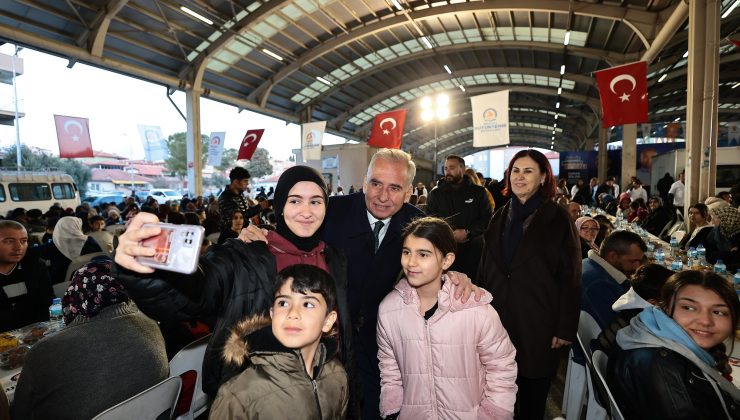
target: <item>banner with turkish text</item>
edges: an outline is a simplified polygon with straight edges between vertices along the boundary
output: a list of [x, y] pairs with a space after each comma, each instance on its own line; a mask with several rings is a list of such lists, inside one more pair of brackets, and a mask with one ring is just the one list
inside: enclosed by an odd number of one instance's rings
[[60, 157], [65, 158], [95, 157], [94, 156], [89, 129], [89, 120], [85, 118], [58, 115], [54, 115], [56, 129], [59, 147]]
[[169, 151], [167, 147], [165, 138], [160, 127], [159, 126], [137, 125], [137, 128], [141, 138], [145, 154], [145, 160], [150, 162], [163, 161], [169, 157]]
[[225, 132], [211, 132], [209, 141], [208, 152], [207, 164], [211, 166], [217, 166], [221, 165], [222, 156], [225, 139]]
[[304, 161], [315, 160], [321, 160], [321, 144], [326, 125], [326, 121], [319, 122], [315, 122], [302, 124], [302, 156]]
[[406, 109], [397, 110], [381, 113], [376, 115], [373, 122], [370, 137], [367, 144], [374, 147], [397, 149], [401, 147], [406, 114]]
[[265, 129], [253, 129], [247, 131], [241, 143], [237, 156], [237, 160], [251, 159], [264, 133]]
[[509, 90], [495, 92], [472, 97], [471, 100], [473, 119], [473, 147], [482, 147], [506, 145], [510, 144], [509, 127]]
[[648, 121], [647, 67], [646, 62], [642, 61], [595, 72], [602, 109], [604, 127], [620, 126], [626, 124], [643, 123]]

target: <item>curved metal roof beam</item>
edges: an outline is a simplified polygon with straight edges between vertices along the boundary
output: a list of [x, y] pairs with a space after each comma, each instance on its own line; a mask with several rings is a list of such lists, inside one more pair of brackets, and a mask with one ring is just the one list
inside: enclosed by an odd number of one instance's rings
[[[549, 146], [551, 142], [551, 131], [532, 127], [511, 127], [510, 132], [510, 137], [516, 137], [531, 136], [532, 139], [542, 139], [544, 145], [545, 141]], [[462, 138], [468, 137], [466, 141], [472, 141], [473, 132], [471, 131], [462, 133], [446, 138], [443, 142], [438, 142], [437, 149], [441, 150], [454, 144]], [[434, 138], [428, 141], [415, 146], [418, 150], [425, 150], [429, 149], [433, 150]], [[565, 138], [562, 133], [556, 136], [560, 142], [566, 141], [569, 144], [574, 144], [578, 140], [567, 136]]]
[[[472, 140], [468, 140], [452, 147], [442, 153], [446, 155], [453, 154], [464, 156], [478, 152], [494, 149], [504, 148], [506, 146], [498, 146], [476, 147], [472, 147]], [[543, 149], [548, 149], [551, 144], [550, 142], [542, 143], [523, 136], [510, 136], [510, 146], [517, 147], [537, 147]], [[557, 149], [562, 149], [570, 145], [561, 145]]]
[[127, 4], [130, 0], [110, 0], [97, 14], [93, 20], [92, 28], [84, 33], [78, 40], [78, 45], [82, 46], [86, 42], [91, 55], [98, 57], [102, 57], [105, 42], [111, 22], [115, 17]]
[[[456, 53], [461, 51], [480, 50], [497, 48], [512, 49], [539, 50], [556, 53], [562, 53], [564, 46], [560, 44], [530, 41], [482, 41], [473, 43], [455, 44], [436, 48], [432, 50], [423, 50], [393, 59], [360, 72], [336, 84], [299, 108], [296, 112], [299, 113], [325, 98], [330, 96], [342, 88], [381, 71], [414, 61], [432, 57], [442, 54]], [[592, 48], [580, 47], [570, 45], [565, 47], [569, 54], [596, 60], [603, 60], [612, 65], [619, 65], [638, 58], [640, 55], [632, 55], [600, 50]], [[451, 77], [456, 77], [459, 72], [455, 71]]]
[[[362, 102], [330, 121], [329, 125], [340, 127], [351, 116], [383, 100], [411, 89], [450, 79], [450, 75], [444, 73], [406, 83], [385, 91]], [[559, 78], [560, 74], [555, 71], [521, 68], [508, 68], [496, 67], [473, 69], [456, 72], [458, 77], [472, 76], [483, 73], [511, 73]], [[557, 88], [536, 87], [523, 85], [495, 85], [492, 89], [491, 85], [485, 85], [487, 91], [490, 92], [508, 89], [513, 91], [535, 93], [557, 96]], [[561, 96], [579, 102], [587, 103], [596, 113], [600, 115], [600, 103], [598, 98], [575, 94], [563, 90]], [[595, 86], [595, 82], [591, 77], [567, 74], [563, 78]], [[468, 94], [477, 89], [480, 85], [467, 87]], [[449, 96], [459, 96], [463, 92], [458, 92]]]
[[568, 0], [501, 0], [497, 1], [456, 3], [419, 10], [413, 10], [405, 14], [400, 14], [368, 24], [331, 39], [312, 49], [281, 69], [249, 94], [248, 101], [258, 101], [263, 108], [273, 87], [291, 74], [312, 61], [338, 48], [379, 32], [398, 26], [408, 24], [407, 16], [414, 20], [423, 20], [462, 13], [506, 11], [504, 12], [519, 11], [554, 13], [573, 13], [577, 15], [614, 20], [622, 22], [632, 29], [648, 49], [650, 45], [649, 38], [653, 37], [660, 13], [624, 7], [599, 4], [575, 4]]

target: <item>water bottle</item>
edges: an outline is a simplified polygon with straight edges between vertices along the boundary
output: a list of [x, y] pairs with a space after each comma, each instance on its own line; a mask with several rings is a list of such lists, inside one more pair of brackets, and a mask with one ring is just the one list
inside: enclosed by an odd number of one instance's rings
[[661, 247], [660, 250], [659, 248], [655, 253], [655, 263], [660, 265], [664, 265], [665, 260], [665, 256], [664, 252]]
[[679, 243], [677, 239], [677, 238], [672, 236], [670, 242], [670, 244], [671, 254], [674, 258], [678, 256], [679, 252]]
[[707, 265], [706, 256], [706, 250], [703, 244], [699, 244], [696, 250], [697, 252], [697, 257], [699, 261], [699, 265], [703, 266]]
[[739, 268], [733, 278], [733, 283], [737, 294], [738, 293], [740, 296], [740, 270]]
[[61, 298], [54, 298], [52, 304], [49, 308], [49, 320], [52, 322], [63, 323], [63, 314], [61, 302]]
[[687, 265], [689, 269], [693, 268], [697, 261], [697, 252], [695, 247], [690, 247], [688, 251], [687, 252]]
[[714, 272], [718, 274], [724, 274], [726, 271], [726, 266], [723, 261], [724, 260], [718, 259], [714, 266]]
[[654, 251], [655, 247], [653, 243], [648, 241], [646, 245], [648, 259], [650, 259], [654, 257]]
[[678, 257], [674, 259], [671, 265], [671, 270], [678, 272], [683, 270], [683, 265], [682, 261], [680, 257]]

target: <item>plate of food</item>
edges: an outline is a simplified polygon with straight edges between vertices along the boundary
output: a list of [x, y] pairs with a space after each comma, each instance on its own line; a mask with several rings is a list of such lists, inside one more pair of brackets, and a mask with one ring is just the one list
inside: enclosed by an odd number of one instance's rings
[[20, 343], [18, 339], [12, 334], [6, 332], [1, 334], [0, 335], [0, 353], [10, 349], [17, 347]]
[[31, 346], [25, 345], [20, 345], [18, 346], [0, 353], [0, 368], [7, 370], [12, 370], [21, 367], [27, 353]]

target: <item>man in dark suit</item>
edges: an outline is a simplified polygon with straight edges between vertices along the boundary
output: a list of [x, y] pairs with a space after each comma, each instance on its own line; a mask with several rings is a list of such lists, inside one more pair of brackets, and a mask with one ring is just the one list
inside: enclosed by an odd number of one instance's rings
[[[362, 393], [362, 420], [379, 418], [380, 377], [377, 355], [376, 328], [378, 308], [384, 297], [392, 290], [401, 272], [402, 229], [412, 220], [423, 215], [421, 211], [407, 202], [412, 192], [416, 167], [409, 154], [397, 149], [381, 149], [372, 157], [363, 186], [363, 192], [330, 198], [322, 235], [325, 242], [344, 251], [348, 260], [348, 300], [355, 336], [353, 344], [356, 362], [356, 377], [361, 381]], [[470, 280], [461, 275], [451, 277], [451, 281], [464, 286], [463, 300], [466, 300], [474, 286], [470, 285]]]

